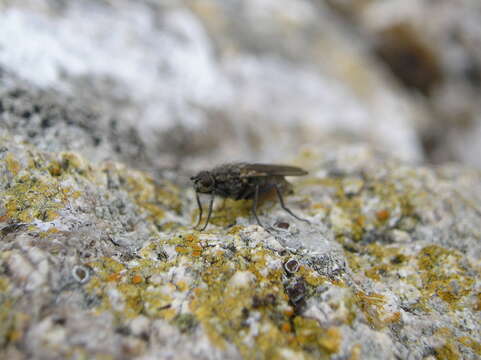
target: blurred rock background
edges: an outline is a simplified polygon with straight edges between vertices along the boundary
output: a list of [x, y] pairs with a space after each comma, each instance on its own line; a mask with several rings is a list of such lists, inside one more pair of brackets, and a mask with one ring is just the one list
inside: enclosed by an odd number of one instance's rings
[[[377, 56], [369, 34], [355, 25], [356, 13], [337, 13], [329, 3], [302, 1], [135, 1], [26, 1], [0, 1], [0, 53], [2, 109], [14, 107], [16, 116], [2, 116], [1, 127], [47, 150], [71, 149], [80, 151], [94, 161], [115, 158], [152, 172], [197, 168], [227, 160], [288, 161], [305, 144], [324, 144], [332, 141], [367, 142], [380, 150], [410, 161], [429, 160], [432, 152], [423, 149], [423, 139], [434, 119], [430, 98], [412, 95]], [[43, 103], [42, 109], [25, 109], [23, 97]], [[49, 111], [48, 120], [37, 126], [42, 113]], [[64, 123], [64, 113], [68, 114], [69, 124]], [[437, 120], [436, 133], [440, 132]]]
[[411, 96], [419, 99], [429, 110], [427, 121], [418, 128], [418, 136], [422, 144], [426, 158], [432, 162], [457, 161], [480, 167], [481, 163], [478, 155], [481, 149], [481, 120], [479, 99], [481, 84], [481, 2], [467, 0], [413, 1], [395, 0], [391, 1], [349, 0], [329, 0], [329, 4], [352, 26], [360, 33], [372, 52], [391, 72]]
[[229, 159], [280, 161], [298, 152], [301, 145], [341, 140], [367, 142], [381, 150], [406, 160], [435, 162], [458, 161], [480, 167], [481, 118], [478, 99], [481, 85], [480, 24], [481, 5], [472, 1], [370, 1], [366, 0], [290, 1], [124, 1], [2, 0], [0, 4], [0, 56], [2, 107], [14, 106], [18, 96], [41, 97], [46, 109], [69, 112], [79, 131], [65, 142], [64, 125], [54, 119], [38, 128], [34, 109], [18, 109], [18, 118], [2, 118], [0, 126], [40, 144], [47, 135], [49, 149], [63, 148], [80, 149], [93, 159], [118, 158], [154, 172], [169, 169], [199, 167]]

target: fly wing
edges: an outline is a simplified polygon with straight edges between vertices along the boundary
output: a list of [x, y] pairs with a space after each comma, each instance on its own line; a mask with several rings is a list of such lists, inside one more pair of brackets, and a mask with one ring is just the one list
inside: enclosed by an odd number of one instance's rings
[[284, 165], [264, 164], [252, 164], [247, 163], [243, 164], [240, 171], [241, 177], [253, 177], [276, 176], [300, 176], [308, 174], [308, 172], [298, 167]]

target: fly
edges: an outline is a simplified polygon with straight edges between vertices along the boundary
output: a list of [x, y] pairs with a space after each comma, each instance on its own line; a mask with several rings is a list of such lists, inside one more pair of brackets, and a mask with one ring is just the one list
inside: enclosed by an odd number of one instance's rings
[[239, 163], [229, 163], [217, 167], [209, 171], [201, 171], [195, 176], [191, 177], [196, 194], [196, 199], [199, 210], [199, 218], [195, 227], [196, 229], [200, 224], [202, 219], [203, 209], [200, 199], [199, 194], [211, 194], [206, 222], [201, 231], [205, 230], [210, 220], [215, 196], [237, 200], [246, 199], [253, 199], [252, 212], [257, 222], [260, 226], [264, 227], [257, 216], [257, 207], [259, 195], [275, 189], [282, 208], [292, 216], [299, 220], [309, 223], [308, 220], [301, 218], [296, 215], [288, 208], [285, 205], [282, 193], [290, 188], [290, 184], [285, 178], [285, 176], [303, 176], [308, 172], [298, 167], [282, 165]]

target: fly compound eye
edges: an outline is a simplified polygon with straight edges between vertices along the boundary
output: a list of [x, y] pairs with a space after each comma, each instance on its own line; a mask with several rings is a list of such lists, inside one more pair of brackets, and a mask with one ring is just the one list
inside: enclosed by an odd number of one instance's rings
[[205, 171], [202, 171], [195, 176], [191, 177], [191, 179], [194, 183], [194, 187], [197, 192], [204, 193], [211, 193], [213, 190], [215, 184], [212, 176], [209, 172]]
[[214, 183], [212, 176], [207, 172], [203, 172], [199, 174], [199, 180], [200, 184], [205, 190], [209, 190], [210, 189], [213, 187]]

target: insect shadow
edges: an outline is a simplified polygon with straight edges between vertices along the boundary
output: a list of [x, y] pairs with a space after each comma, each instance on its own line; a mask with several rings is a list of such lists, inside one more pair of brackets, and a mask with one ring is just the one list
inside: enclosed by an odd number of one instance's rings
[[209, 205], [207, 219], [201, 231], [205, 230], [210, 220], [215, 196], [237, 200], [248, 199], [253, 199], [252, 212], [257, 222], [260, 226], [264, 227], [259, 219], [257, 215], [257, 206], [260, 195], [275, 189], [282, 208], [292, 216], [299, 220], [309, 223], [309, 221], [297, 216], [285, 205], [282, 193], [287, 189], [291, 189], [291, 185], [285, 178], [285, 176], [302, 176], [307, 174], [307, 171], [293, 166], [266, 164], [236, 163], [229, 163], [217, 167], [209, 171], [202, 171], [191, 178], [196, 194], [196, 199], [199, 210], [199, 217], [195, 229], [201, 224], [203, 209], [200, 199], [199, 194], [211, 194]]

